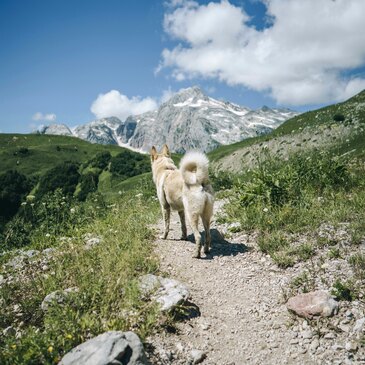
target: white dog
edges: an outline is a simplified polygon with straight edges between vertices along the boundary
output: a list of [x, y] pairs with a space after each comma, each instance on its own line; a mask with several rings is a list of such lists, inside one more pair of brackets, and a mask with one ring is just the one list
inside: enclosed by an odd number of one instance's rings
[[198, 226], [200, 216], [202, 219], [205, 231], [205, 237], [204, 252], [208, 253], [211, 245], [210, 224], [213, 211], [214, 197], [212, 187], [209, 182], [208, 169], [209, 161], [205, 154], [196, 151], [188, 152], [182, 159], [180, 163], [180, 170], [175, 166], [168, 148], [165, 144], [160, 154], [153, 145], [151, 151], [151, 160], [153, 180], [156, 185], [157, 193], [160, 202], [164, 220], [164, 233], [161, 238], [166, 239], [169, 231], [171, 209], [178, 211], [180, 218], [182, 230], [182, 239], [186, 239], [186, 234], [185, 213], [187, 216], [194, 234], [196, 245], [196, 250], [193, 257], [200, 258], [201, 248], [201, 237]]

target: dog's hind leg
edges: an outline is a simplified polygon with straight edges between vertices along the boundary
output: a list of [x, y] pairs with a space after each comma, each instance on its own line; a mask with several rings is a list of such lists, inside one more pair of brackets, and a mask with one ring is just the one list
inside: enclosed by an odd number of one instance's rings
[[186, 225], [185, 214], [183, 210], [178, 212], [179, 214], [181, 225], [182, 234], [181, 236], [181, 240], [186, 240], [187, 236], [187, 230]]
[[166, 239], [169, 232], [170, 220], [170, 209], [169, 205], [168, 207], [161, 206], [163, 216], [164, 224], [164, 232], [162, 236], [159, 238], [163, 239]]
[[210, 203], [206, 203], [204, 211], [202, 215], [202, 219], [205, 231], [205, 236], [204, 253], [209, 253], [211, 245], [211, 238], [210, 227], [211, 219], [213, 212], [213, 207]]
[[202, 248], [201, 240], [201, 236], [198, 228], [199, 220], [199, 214], [197, 213], [192, 213], [194, 214], [189, 214], [189, 221], [194, 235], [196, 248], [194, 253], [193, 258], [200, 258], [201, 256], [201, 246]]
[[210, 252], [211, 244], [210, 224], [210, 216], [208, 217], [203, 215], [202, 218], [203, 223], [205, 231], [205, 238], [204, 249], [204, 253], [206, 254]]

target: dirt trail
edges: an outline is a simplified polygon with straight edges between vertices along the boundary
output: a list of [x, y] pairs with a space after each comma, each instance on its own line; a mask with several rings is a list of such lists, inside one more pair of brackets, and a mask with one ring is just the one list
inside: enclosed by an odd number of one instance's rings
[[[233, 239], [225, 240], [220, 233], [225, 229], [213, 221], [212, 230], [212, 252], [200, 260], [192, 258], [194, 248], [193, 237], [190, 231], [189, 241], [180, 241], [180, 225], [178, 215], [174, 213], [171, 220], [171, 229], [168, 240], [157, 240], [155, 250], [161, 261], [162, 270], [170, 277], [185, 283], [191, 291], [191, 302], [199, 307], [200, 315], [177, 324], [177, 333], [162, 332], [148, 339], [150, 346], [150, 357], [153, 364], [192, 364], [191, 350], [196, 349], [206, 352], [205, 365], [277, 364], [315, 364], [305, 348], [294, 348], [290, 344], [293, 334], [286, 328], [291, 318], [281, 300], [281, 287], [286, 287], [288, 280], [288, 272], [278, 269], [267, 256], [259, 252], [255, 246], [255, 238], [241, 233], [233, 235]], [[162, 232], [162, 222], [156, 228]], [[222, 206], [220, 201], [216, 205], [216, 210]]]

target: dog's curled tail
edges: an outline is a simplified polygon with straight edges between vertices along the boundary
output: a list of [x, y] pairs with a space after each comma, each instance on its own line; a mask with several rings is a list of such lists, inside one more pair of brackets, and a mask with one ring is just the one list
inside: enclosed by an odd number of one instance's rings
[[209, 183], [209, 174], [208, 176], [209, 161], [206, 155], [198, 151], [191, 151], [186, 153], [182, 159], [180, 163], [180, 170], [182, 174], [183, 179], [187, 185], [195, 185], [197, 184], [204, 185]]

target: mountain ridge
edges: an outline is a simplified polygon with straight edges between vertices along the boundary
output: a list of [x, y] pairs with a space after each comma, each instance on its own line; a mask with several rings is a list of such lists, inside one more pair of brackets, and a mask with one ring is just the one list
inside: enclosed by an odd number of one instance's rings
[[39, 133], [44, 134], [52, 134], [71, 135], [94, 143], [118, 145], [142, 152], [148, 151], [152, 145], [160, 147], [167, 142], [172, 152], [182, 153], [190, 149], [198, 149], [208, 152], [220, 146], [238, 142], [247, 138], [269, 133], [288, 119], [299, 114], [288, 109], [272, 109], [266, 106], [255, 110], [226, 101], [222, 101], [206, 96], [198, 86], [182, 89], [165, 102], [156, 110], [137, 115], [131, 115], [124, 122], [116, 117], [109, 117], [98, 119], [71, 129], [63, 124], [44, 127]]

